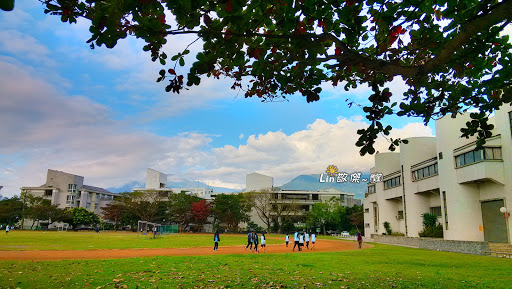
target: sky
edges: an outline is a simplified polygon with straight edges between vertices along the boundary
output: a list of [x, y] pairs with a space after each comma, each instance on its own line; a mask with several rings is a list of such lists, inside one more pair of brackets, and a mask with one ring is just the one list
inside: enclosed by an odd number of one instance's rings
[[[9, 197], [19, 193], [22, 186], [39, 186], [45, 183], [47, 168], [85, 176], [85, 184], [102, 187], [118, 187], [133, 181], [144, 182], [146, 168], [152, 168], [170, 175], [170, 179], [199, 180], [210, 185], [235, 189], [244, 189], [246, 173], [257, 172], [274, 177], [274, 183], [279, 186], [299, 175], [323, 173], [328, 165], [337, 165], [341, 172], [368, 172], [373, 165], [373, 156], [359, 157], [356, 130], [366, 127], [363, 111], [357, 106], [349, 108], [345, 100], [349, 98], [364, 105], [370, 93], [369, 87], [361, 87], [348, 92], [325, 83], [320, 101], [308, 104], [303, 96], [294, 96], [287, 102], [263, 103], [230, 89], [232, 82], [228, 79], [219, 80], [203, 78], [201, 84], [179, 94], [166, 93], [162, 83], [155, 83], [161, 66], [151, 62], [149, 53], [142, 51], [143, 42], [132, 38], [119, 41], [114, 50], [101, 47], [91, 50], [86, 42], [90, 35], [86, 21], [71, 25], [60, 21], [59, 17], [43, 14], [43, 7], [38, 1], [17, 0], [14, 12], [0, 12], [0, 129], [0, 186], [4, 186], [0, 194]], [[386, 122], [394, 127], [391, 137], [434, 136], [434, 123], [424, 126], [420, 119], [389, 117]], [[184, 49], [194, 38], [188, 36], [170, 39], [164, 51], [170, 56]], [[405, 90], [405, 84], [396, 79], [390, 87], [396, 100]], [[378, 151], [385, 152], [390, 143], [380, 138], [376, 146]], [[198, 41], [191, 49], [190, 63], [201, 46]], [[186, 75], [186, 67], [176, 71]]]

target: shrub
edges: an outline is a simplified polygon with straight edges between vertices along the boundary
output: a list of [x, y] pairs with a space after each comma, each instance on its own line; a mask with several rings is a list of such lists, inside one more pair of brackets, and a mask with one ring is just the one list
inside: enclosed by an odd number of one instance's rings
[[392, 233], [391, 226], [390, 228], [390, 223], [386, 221], [383, 224], [384, 227], [386, 231], [387, 235], [391, 235]]
[[423, 221], [423, 225], [424, 227], [422, 231], [418, 233], [420, 237], [425, 237], [442, 238], [443, 236], [443, 229], [442, 225], [438, 223], [437, 216], [434, 214], [429, 213], [425, 213], [423, 214], [422, 215]]
[[440, 224], [430, 228], [424, 228], [420, 233], [419, 231], [419, 236], [422, 237], [442, 238], [443, 238], [443, 226]]
[[397, 236], [405, 236], [405, 234], [400, 232], [392, 232], [392, 234], [390, 235]]

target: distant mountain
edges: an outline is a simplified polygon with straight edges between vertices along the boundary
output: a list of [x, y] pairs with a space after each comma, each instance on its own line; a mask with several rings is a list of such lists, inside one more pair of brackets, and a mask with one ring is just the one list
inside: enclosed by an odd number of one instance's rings
[[[363, 199], [364, 195], [367, 190], [367, 182], [363, 182], [357, 183], [350, 182], [350, 175], [348, 178], [348, 182], [341, 183], [333, 182], [320, 182], [320, 174], [314, 174], [310, 175], [301, 175], [295, 178], [289, 182], [278, 187], [284, 190], [309, 190], [316, 191], [320, 189], [334, 188], [344, 192], [351, 193], [355, 194], [354, 199]], [[369, 179], [369, 175], [362, 174], [361, 178]]]
[[[202, 182], [196, 182], [185, 179], [178, 181], [171, 181], [167, 183], [167, 188], [212, 188], [214, 193], [228, 193], [240, 191], [238, 190], [226, 188], [209, 186]], [[119, 187], [111, 187], [106, 189], [109, 191], [115, 193], [127, 192], [131, 192], [133, 188], [145, 188], [145, 183], [134, 181]]]
[[135, 181], [131, 182], [119, 187], [113, 187], [107, 188], [105, 189], [111, 192], [114, 193], [131, 192], [133, 188], [143, 188], [145, 185], [145, 183], [137, 182], [138, 181]]

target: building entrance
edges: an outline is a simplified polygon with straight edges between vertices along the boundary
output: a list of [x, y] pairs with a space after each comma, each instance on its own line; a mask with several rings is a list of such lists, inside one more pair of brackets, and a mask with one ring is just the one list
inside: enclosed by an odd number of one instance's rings
[[504, 206], [504, 200], [494, 200], [492, 201], [487, 201], [481, 202], [481, 207], [483, 223], [484, 235], [484, 241], [488, 242], [503, 243], [508, 243], [508, 236], [506, 223], [506, 219], [500, 211], [500, 208]]

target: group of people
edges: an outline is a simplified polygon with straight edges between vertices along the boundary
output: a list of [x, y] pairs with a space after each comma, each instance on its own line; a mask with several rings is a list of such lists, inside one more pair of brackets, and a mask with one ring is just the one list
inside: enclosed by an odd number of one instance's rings
[[[302, 232], [295, 231], [294, 236], [294, 245], [292, 251], [294, 252], [296, 247], [298, 247], [298, 251], [302, 251], [302, 248], [305, 247], [308, 249], [315, 250], [316, 236], [314, 232], [311, 233], [307, 232], [304, 233]], [[287, 233], [285, 237], [286, 247], [288, 247], [289, 241], [289, 236]], [[310, 246], [310, 240], [311, 242], [311, 249]]]
[[[259, 253], [262, 249], [264, 254], [266, 251], [266, 239], [265, 232], [261, 232], [261, 240], [259, 243], [259, 238], [260, 238], [257, 233], [258, 232], [253, 231], [248, 233], [247, 238], [248, 242], [246, 247], [245, 248], [246, 251], [249, 247], [249, 250], [254, 252], [255, 253]], [[258, 249], [258, 245], [261, 245], [260, 249]], [[254, 243], [254, 247], [253, 249], [253, 245]]]

